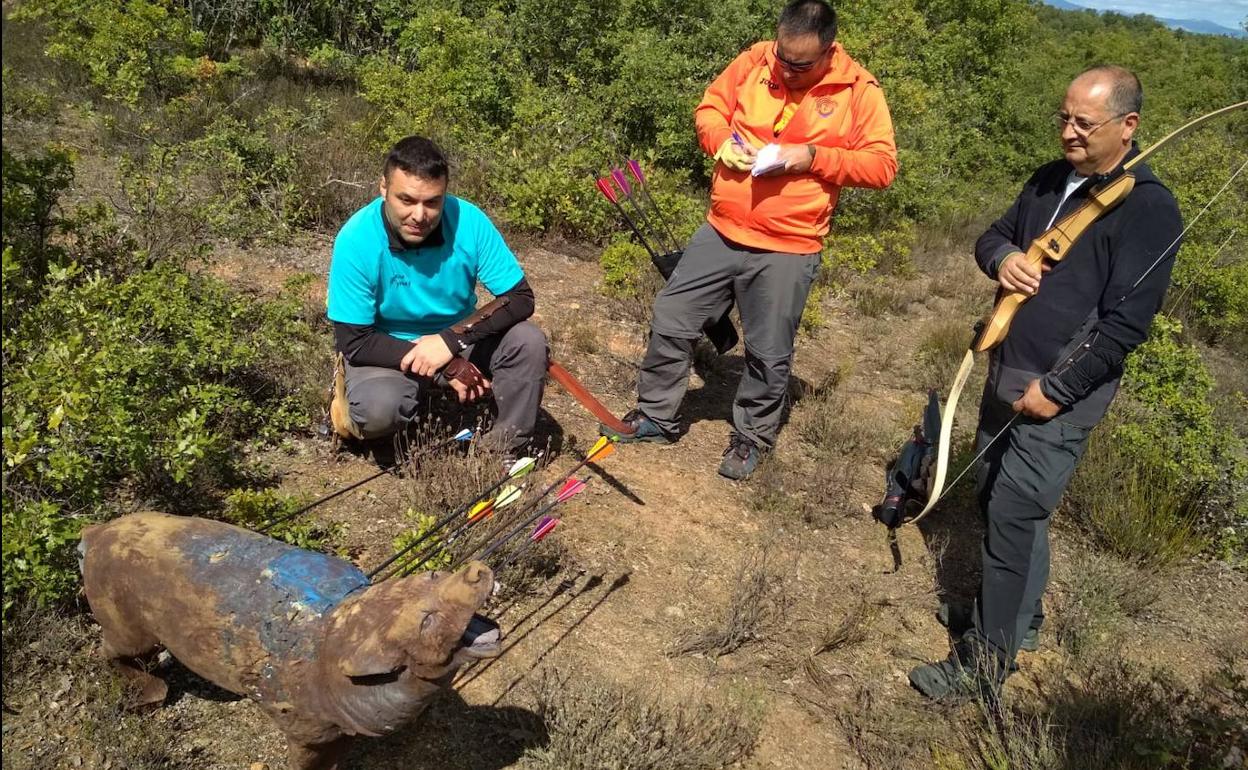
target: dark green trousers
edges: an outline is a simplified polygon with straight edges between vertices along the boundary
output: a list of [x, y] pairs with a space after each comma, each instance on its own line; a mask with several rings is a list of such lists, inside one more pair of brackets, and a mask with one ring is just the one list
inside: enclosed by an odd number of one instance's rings
[[[1020, 416], [985, 454], [978, 475], [979, 502], [986, 526], [982, 545], [983, 575], [976, 605], [974, 629], [967, 633], [992, 650], [1006, 664], [1014, 660], [1022, 637], [1029, 628], [1039, 628], [1044, 619], [1042, 597], [1048, 581], [1050, 556], [1048, 538], [1049, 520], [1069, 482], [1085, 447], [1091, 429], [1067, 424], [1059, 418], [1041, 422]], [[1011, 405], [987, 394], [981, 404], [977, 452], [1008, 423], [1014, 413]]]

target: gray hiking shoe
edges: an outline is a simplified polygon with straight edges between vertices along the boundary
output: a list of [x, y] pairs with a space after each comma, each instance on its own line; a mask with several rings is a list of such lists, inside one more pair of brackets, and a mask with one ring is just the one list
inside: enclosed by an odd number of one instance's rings
[[[937, 610], [936, 615], [938, 622], [949, 630], [951, 634], [956, 640], [973, 627], [973, 605], [959, 602], [942, 602]], [[1039, 628], [1029, 628], [1025, 633], [1020, 642], [1020, 650], [1028, 652], [1035, 652], [1039, 650]]]
[[960, 642], [945, 660], [918, 666], [909, 672], [909, 680], [913, 687], [927, 698], [938, 701], [956, 701], [976, 698], [992, 703], [999, 697], [1004, 677], [999, 675], [999, 666], [995, 654], [982, 650], [978, 646]]
[[631, 435], [622, 434], [610, 429], [606, 425], [599, 424], [599, 430], [600, 434], [620, 443], [626, 443], [649, 442], [665, 444], [675, 443], [677, 437], [663, 431], [639, 410], [634, 409], [622, 416], [621, 421], [635, 430]]
[[760, 452], [757, 446], [752, 440], [734, 432], [730, 438], [729, 446], [725, 451], [718, 471], [720, 475], [733, 480], [743, 480], [749, 477], [757, 467], [760, 457]]

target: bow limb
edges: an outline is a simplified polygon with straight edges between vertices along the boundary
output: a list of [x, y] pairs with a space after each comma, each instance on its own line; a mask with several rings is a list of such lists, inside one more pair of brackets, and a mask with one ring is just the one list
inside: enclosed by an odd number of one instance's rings
[[1166, 144], [1210, 120], [1235, 111], [1248, 108], [1248, 101], [1243, 101], [1213, 111], [1194, 119], [1186, 124], [1173, 131], [1141, 152], [1124, 165], [1124, 170], [1129, 170], [1141, 163], [1154, 152]]
[[937, 447], [936, 468], [930, 493], [926, 504], [919, 514], [899, 526], [916, 523], [930, 512], [942, 496], [947, 473], [953, 423], [960, 396], [973, 369], [975, 350], [968, 349], [952, 384], [947, 402], [941, 413], [941, 426]]
[[578, 380], [559, 364], [552, 359], [548, 363], [548, 374], [607, 428], [621, 435], [632, 436], [635, 430], [617, 418], [581, 384]]

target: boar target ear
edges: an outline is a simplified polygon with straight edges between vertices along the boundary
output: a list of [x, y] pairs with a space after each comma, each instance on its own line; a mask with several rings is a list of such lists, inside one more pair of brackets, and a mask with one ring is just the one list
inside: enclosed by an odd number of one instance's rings
[[380, 633], [374, 633], [343, 657], [339, 663], [340, 672], [349, 677], [360, 677], [384, 675], [396, 673], [404, 668], [405, 653], [399, 644]]

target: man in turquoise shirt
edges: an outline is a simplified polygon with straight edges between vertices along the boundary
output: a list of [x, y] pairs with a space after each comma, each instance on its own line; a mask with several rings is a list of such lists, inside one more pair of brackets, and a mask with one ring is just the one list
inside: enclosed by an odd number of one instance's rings
[[[539, 327], [525, 320], [533, 313], [535, 298], [516, 259], [488, 217], [474, 205], [447, 193], [449, 168], [445, 157], [431, 140], [414, 136], [398, 141], [385, 157], [379, 197], [354, 214], [336, 235], [328, 282], [327, 315], [334, 325], [336, 349], [344, 359], [346, 408], [331, 409], [338, 434], [366, 440], [402, 431], [416, 416], [421, 390], [435, 384], [453, 388], [461, 401], [471, 401], [493, 392], [497, 413], [494, 433], [501, 448], [518, 453], [531, 439], [542, 392], [547, 361], [546, 339]], [[477, 305], [477, 282], [497, 298], [482, 315], [471, 318]]]

